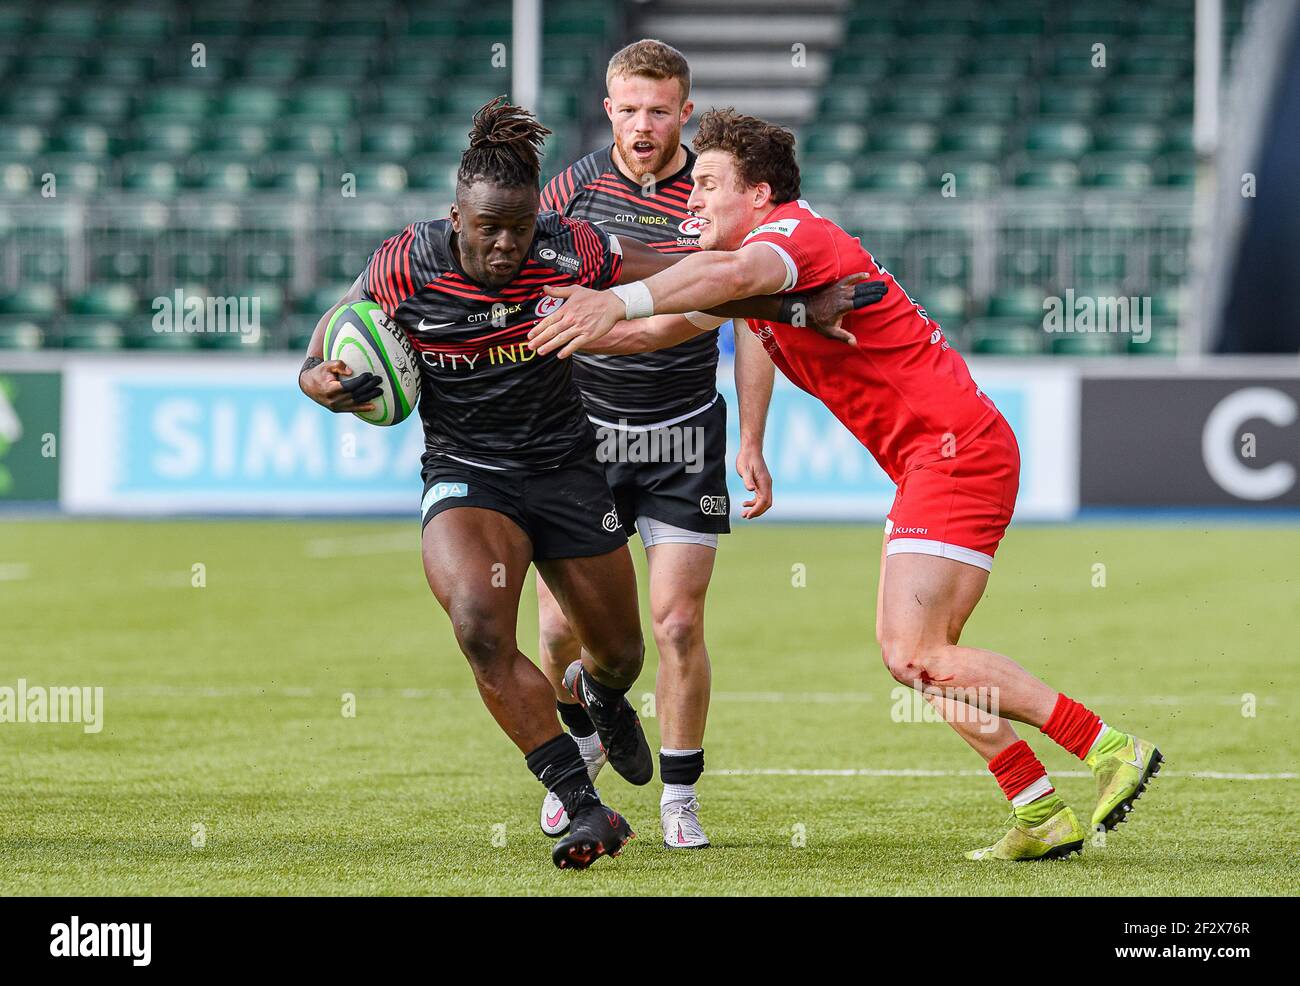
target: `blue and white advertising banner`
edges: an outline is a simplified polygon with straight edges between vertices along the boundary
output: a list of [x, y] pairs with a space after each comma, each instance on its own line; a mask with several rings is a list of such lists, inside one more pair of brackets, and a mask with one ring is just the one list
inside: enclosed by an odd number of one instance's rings
[[[64, 440], [61, 457], [61, 501], [67, 510], [85, 513], [161, 514], [178, 513], [313, 513], [418, 515], [421, 486], [418, 467], [424, 439], [418, 420], [383, 429], [316, 407], [297, 390], [297, 358], [245, 360], [159, 358], [74, 358], [66, 364], [63, 394]], [[895, 489], [870, 455], [818, 401], [778, 376], [767, 427], [766, 459], [774, 481], [773, 520], [881, 520], [891, 504]], [[1078, 373], [1064, 366], [971, 365], [976, 378], [1009, 420], [1020, 441], [1023, 468], [1017, 518], [1066, 519], [1076, 511], [1078, 496]], [[729, 367], [718, 378], [729, 407], [729, 464], [733, 513], [747, 496], [733, 470], [738, 436], [738, 406]]]
[[[871, 455], [819, 401], [778, 375], [768, 416], [764, 455], [773, 479], [774, 505], [767, 516], [774, 520], [882, 520], [893, 502], [895, 487]], [[1073, 517], [1078, 505], [1078, 414], [1079, 386], [1077, 370], [1066, 366], [982, 366], [973, 360], [970, 365], [975, 379], [1011, 424], [1020, 445], [1022, 472], [1015, 518], [1041, 520]], [[748, 496], [733, 469], [739, 434], [738, 406], [730, 369], [719, 372], [719, 387], [728, 401], [729, 480], [733, 508]]]
[[406, 513], [417, 518], [422, 487], [418, 471], [424, 436], [416, 418], [386, 429], [369, 425], [350, 415], [333, 414], [309, 401], [297, 388], [298, 360], [159, 360], [74, 360], [66, 368], [64, 400], [63, 506], [70, 511], [114, 513]]

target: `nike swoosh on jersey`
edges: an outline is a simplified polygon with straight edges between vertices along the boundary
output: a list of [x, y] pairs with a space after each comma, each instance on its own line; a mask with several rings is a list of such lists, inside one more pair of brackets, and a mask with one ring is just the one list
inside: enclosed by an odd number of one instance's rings
[[422, 331], [450, 326], [457, 323], [453, 321], [435, 324], [426, 324], [424, 319], [421, 319], [418, 325], [418, 329]]

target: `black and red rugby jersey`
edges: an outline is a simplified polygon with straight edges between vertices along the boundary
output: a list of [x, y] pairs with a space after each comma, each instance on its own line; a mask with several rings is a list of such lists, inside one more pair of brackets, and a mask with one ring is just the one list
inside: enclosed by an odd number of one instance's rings
[[369, 259], [363, 281], [365, 297], [375, 302], [406, 331], [420, 360], [422, 391], [419, 408], [429, 451], [461, 460], [497, 468], [546, 469], [563, 461], [578, 446], [595, 440], [571, 371], [572, 361], [537, 355], [525, 345], [528, 330], [560, 302], [543, 294], [543, 286], [577, 284], [599, 290], [615, 284], [623, 266], [617, 240], [591, 224], [545, 211], [538, 216], [535, 235], [523, 264], [513, 281], [499, 289], [490, 289], [469, 278], [455, 257], [450, 219], [417, 221], [383, 243]]
[[[612, 144], [580, 159], [546, 183], [540, 207], [590, 222], [620, 237], [629, 237], [667, 254], [696, 252], [699, 248], [697, 224], [685, 207], [693, 188], [691, 173], [696, 156], [688, 147], [685, 165], [673, 175], [654, 184], [651, 195], [615, 167]], [[574, 374], [591, 417], [616, 424], [621, 420], [641, 425], [672, 419], [707, 405], [716, 396], [717, 332], [705, 332], [675, 347], [650, 353], [613, 356], [582, 354], [575, 356]]]

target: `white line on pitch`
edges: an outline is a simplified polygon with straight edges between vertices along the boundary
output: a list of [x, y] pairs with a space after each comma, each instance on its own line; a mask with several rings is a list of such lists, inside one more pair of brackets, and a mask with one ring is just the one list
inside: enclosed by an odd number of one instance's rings
[[22, 581], [28, 579], [30, 575], [31, 566], [25, 563], [0, 563], [0, 581]]
[[[940, 778], [967, 777], [989, 777], [987, 770], [870, 769], [863, 768], [843, 769], [752, 768], [709, 770], [710, 776], [790, 776], [813, 777], [877, 777], [882, 778], [905, 777]], [[1159, 773], [1159, 777], [1208, 779], [1213, 780], [1300, 780], [1300, 773], [1292, 772], [1262, 773], [1208, 771], [1176, 771], [1165, 769]], [[1052, 771], [1051, 776], [1088, 778], [1093, 776], [1090, 771]]]

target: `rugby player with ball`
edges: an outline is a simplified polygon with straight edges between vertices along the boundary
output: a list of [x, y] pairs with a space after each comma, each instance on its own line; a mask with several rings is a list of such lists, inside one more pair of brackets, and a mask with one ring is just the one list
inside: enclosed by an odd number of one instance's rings
[[[419, 369], [418, 410], [425, 432], [422, 556], [426, 576], [472, 669], [482, 701], [537, 777], [565, 808], [571, 827], [553, 848], [552, 860], [560, 868], [584, 868], [603, 855], [616, 855], [633, 833], [625, 818], [599, 801], [576, 741], [560, 728], [552, 685], [517, 646], [516, 629], [519, 596], [529, 564], [535, 565], [582, 644], [581, 659], [567, 683], [592, 720], [612, 768], [633, 784], [649, 783], [654, 758], [627, 693], [641, 671], [644, 652], [633, 567], [611, 489], [595, 454], [595, 435], [566, 360], [538, 355], [527, 345], [528, 330], [562, 303], [543, 289], [578, 286], [599, 290], [652, 276], [676, 260], [603, 231], [599, 226], [539, 209], [539, 150], [548, 131], [522, 108], [496, 99], [477, 111], [460, 166], [450, 219], [416, 221], [378, 247], [352, 289], [318, 322], [298, 383], [305, 394], [324, 407], [388, 423], [413, 396], [396, 365], [409, 347]], [[856, 272], [799, 301], [811, 322], [829, 333], [842, 315], [872, 296]], [[788, 298], [752, 298], [705, 315], [696, 312], [661, 327], [663, 338], [691, 336], [736, 314], [777, 319], [790, 310]]]

